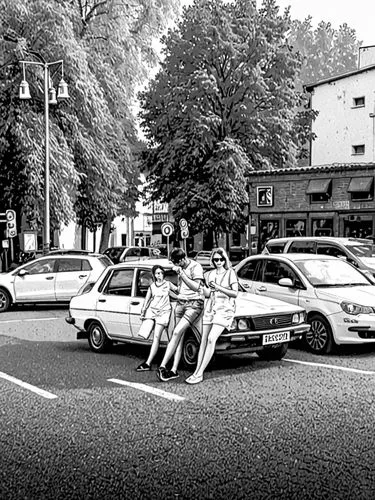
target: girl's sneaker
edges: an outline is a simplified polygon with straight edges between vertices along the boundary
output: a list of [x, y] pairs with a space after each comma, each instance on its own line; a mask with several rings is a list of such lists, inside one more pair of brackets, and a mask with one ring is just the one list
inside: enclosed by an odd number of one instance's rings
[[136, 368], [136, 371], [140, 372], [141, 371], [149, 371], [151, 370], [151, 366], [145, 362], [144, 362]]

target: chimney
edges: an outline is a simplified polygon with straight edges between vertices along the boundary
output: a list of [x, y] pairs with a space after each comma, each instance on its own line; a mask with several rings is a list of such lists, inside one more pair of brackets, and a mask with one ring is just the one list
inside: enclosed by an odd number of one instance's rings
[[359, 52], [359, 58], [358, 65], [359, 69], [366, 67], [366, 66], [375, 65], [375, 45], [372, 46], [360, 47]]

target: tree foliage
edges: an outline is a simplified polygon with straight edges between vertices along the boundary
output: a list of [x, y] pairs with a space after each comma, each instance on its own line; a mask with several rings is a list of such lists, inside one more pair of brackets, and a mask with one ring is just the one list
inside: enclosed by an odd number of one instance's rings
[[295, 164], [299, 143], [306, 140], [309, 131], [298, 125], [298, 106], [304, 102], [305, 96], [296, 89], [296, 80], [301, 64], [301, 57], [287, 43], [286, 34], [292, 24], [289, 14], [280, 15], [274, 0], [266, 0], [258, 11], [254, 2], [239, 0], [229, 3], [222, 0], [195, 0], [194, 5], [185, 9], [181, 23], [164, 38], [164, 59], [161, 69], [146, 91], [141, 94], [141, 122], [150, 145], [143, 158], [143, 163], [148, 172], [149, 188], [154, 198], [172, 203], [174, 216], [187, 218], [196, 232], [206, 229], [226, 232], [239, 228], [244, 221], [244, 207], [247, 203], [246, 174], [252, 169], [267, 169], [280, 166], [288, 167]]
[[[0, 34], [5, 42], [5, 58], [1, 73], [0, 104], [3, 111], [0, 120], [0, 188], [4, 194], [3, 204], [24, 212], [32, 223], [40, 224], [43, 218], [44, 126], [43, 109], [43, 71], [37, 66], [26, 66], [26, 75], [34, 99], [28, 102], [19, 101], [17, 94], [18, 86], [22, 78], [20, 60], [37, 60], [41, 56], [48, 62], [64, 60], [64, 78], [69, 86], [70, 100], [50, 108], [51, 158], [51, 226], [56, 227], [77, 217], [77, 221], [92, 229], [99, 223], [109, 222], [115, 214], [134, 213], [135, 202], [138, 196], [139, 171], [134, 153], [139, 148], [132, 106], [136, 90], [143, 81], [151, 65], [155, 63], [155, 54], [151, 47], [151, 42], [165, 26], [170, 14], [176, 14], [177, 3], [172, 0], [139, 0], [132, 3], [122, 0], [35, 0], [26, 3], [22, 0], [0, 0], [3, 19]], [[59, 66], [51, 68], [55, 82], [60, 79]]]

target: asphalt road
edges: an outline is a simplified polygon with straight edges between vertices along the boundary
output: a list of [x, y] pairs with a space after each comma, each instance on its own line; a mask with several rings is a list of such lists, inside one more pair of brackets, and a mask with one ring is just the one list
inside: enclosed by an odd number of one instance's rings
[[299, 349], [290, 349], [284, 361], [266, 363], [255, 356], [221, 357], [211, 369], [202, 384], [190, 386], [183, 382], [188, 372], [182, 372], [178, 380], [163, 384], [156, 379], [155, 372], [138, 374], [135, 369], [147, 353], [144, 348], [122, 345], [114, 347], [110, 353], [100, 355], [90, 352], [87, 342], [75, 340], [75, 330], [64, 322], [65, 309], [22, 308], [0, 315], [0, 499], [240, 499], [375, 499], [374, 407], [375, 381], [375, 348], [345, 349], [335, 356], [318, 357]]

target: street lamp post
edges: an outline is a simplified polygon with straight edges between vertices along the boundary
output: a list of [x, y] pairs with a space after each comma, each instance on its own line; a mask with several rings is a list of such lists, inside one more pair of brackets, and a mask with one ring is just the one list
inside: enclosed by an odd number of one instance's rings
[[38, 61], [20, 61], [23, 67], [23, 79], [20, 85], [19, 92], [20, 99], [31, 99], [29, 88], [25, 73], [25, 66], [32, 65], [42, 66], [44, 70], [44, 108], [45, 130], [45, 157], [44, 180], [44, 210], [43, 243], [43, 254], [49, 253], [50, 248], [50, 148], [49, 125], [49, 104], [57, 104], [56, 95], [56, 91], [53, 85], [50, 74], [50, 67], [54, 67], [61, 68], [62, 76], [58, 86], [57, 99], [64, 99], [69, 97], [67, 85], [63, 78], [63, 61], [60, 60], [47, 63], [42, 56], [37, 53], [30, 53], [40, 60]]

